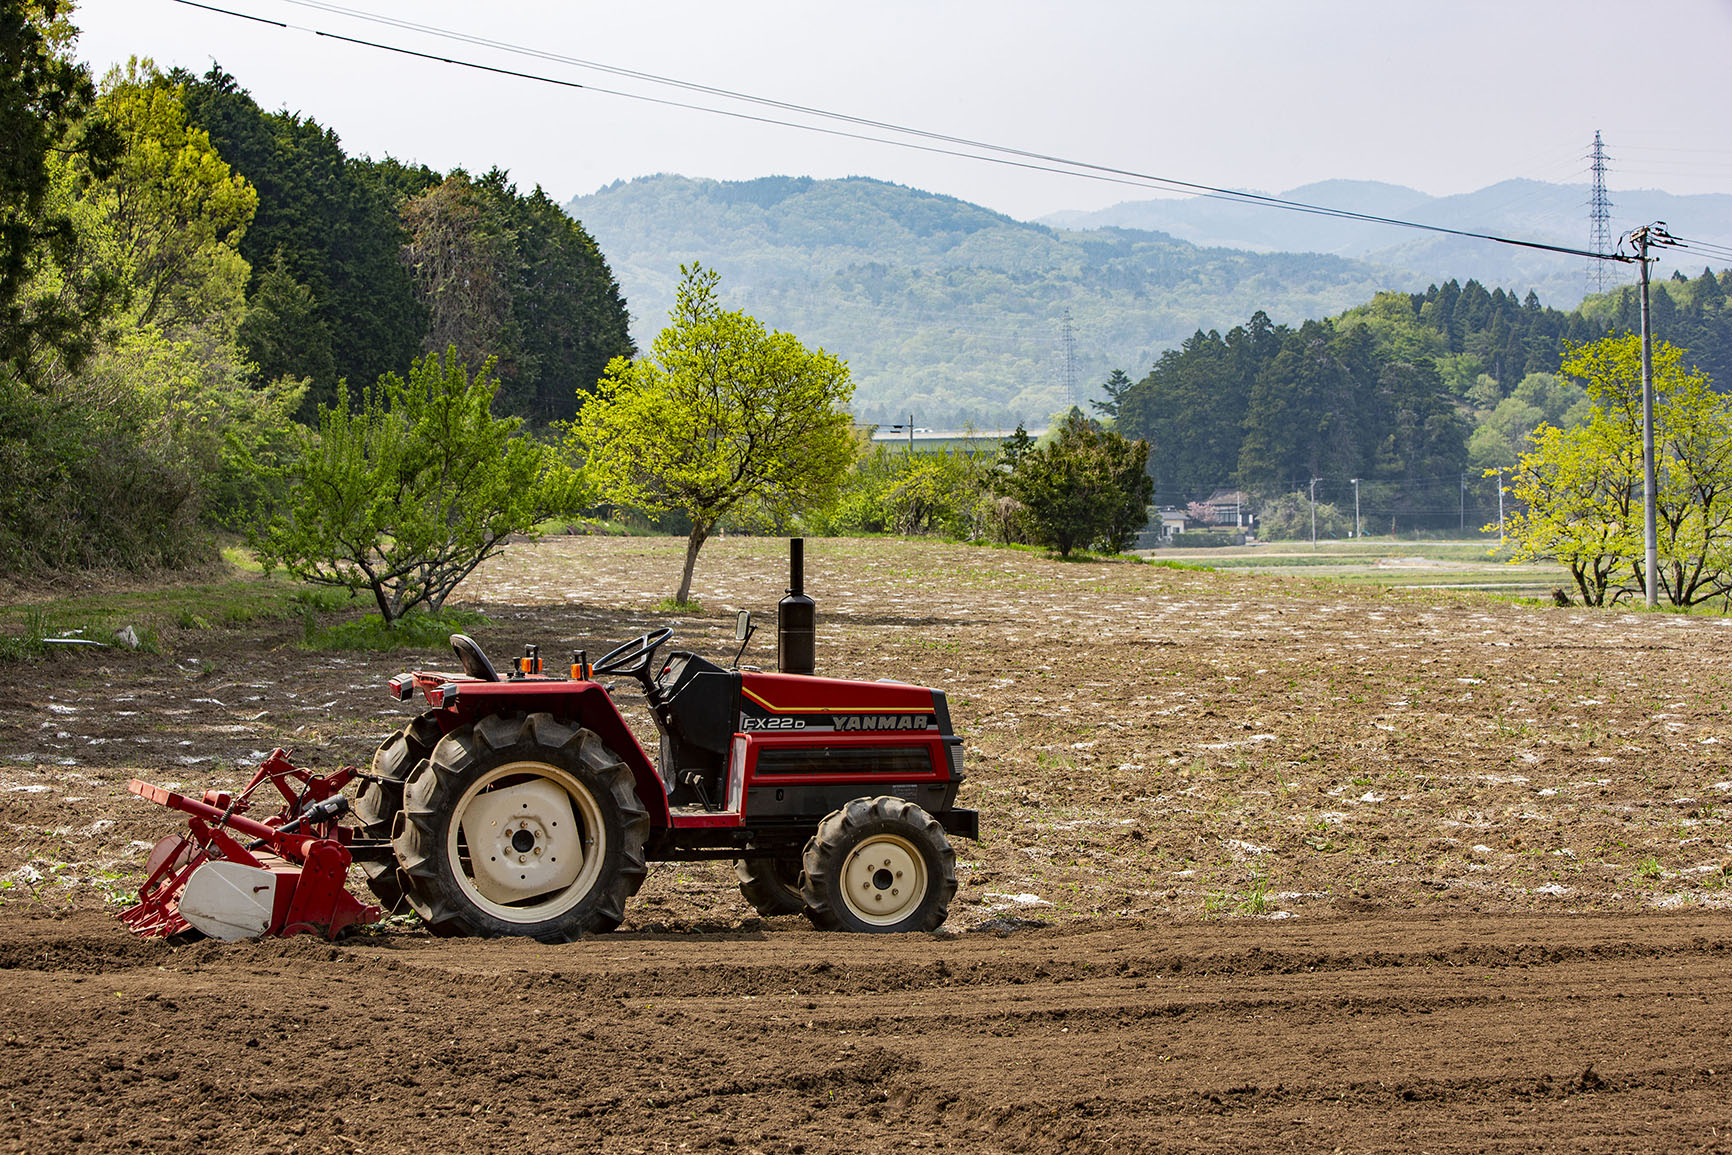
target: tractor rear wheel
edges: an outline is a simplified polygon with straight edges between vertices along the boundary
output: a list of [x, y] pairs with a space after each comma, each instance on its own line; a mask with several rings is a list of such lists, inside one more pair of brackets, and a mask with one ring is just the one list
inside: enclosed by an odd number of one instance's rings
[[[357, 792], [353, 813], [361, 824], [360, 833], [364, 838], [387, 839], [392, 837], [395, 818], [402, 806], [403, 783], [430, 754], [442, 735], [435, 711], [428, 711], [417, 717], [381, 744], [374, 755], [372, 773], [385, 781], [363, 780]], [[394, 862], [364, 861], [360, 864], [369, 888], [379, 900], [386, 915], [408, 909]]]
[[802, 860], [798, 857], [738, 859], [734, 864], [742, 895], [763, 917], [774, 917], [801, 913], [806, 908], [801, 889]]
[[818, 928], [874, 933], [936, 930], [946, 920], [948, 904], [956, 889], [954, 853], [941, 827], [931, 815], [912, 802], [889, 796], [854, 799], [824, 819], [805, 848], [803, 893], [806, 914]]
[[540, 712], [526, 716], [491, 716], [448, 733], [407, 781], [393, 846], [408, 901], [436, 935], [521, 935], [549, 942], [569, 941], [583, 934], [612, 930], [622, 920], [625, 902], [638, 890], [646, 873], [644, 847], [651, 825], [629, 769], [595, 734]]

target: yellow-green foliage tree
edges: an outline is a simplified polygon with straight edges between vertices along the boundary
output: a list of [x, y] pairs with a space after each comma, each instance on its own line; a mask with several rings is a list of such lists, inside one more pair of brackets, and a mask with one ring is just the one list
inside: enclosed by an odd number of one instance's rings
[[[1561, 373], [1581, 383], [1594, 407], [1587, 424], [1564, 431], [1544, 424], [1529, 437], [1533, 450], [1523, 455], [1512, 477], [1510, 490], [1523, 506], [1506, 523], [1519, 560], [1558, 560], [1568, 568], [1585, 603], [1598, 606], [1644, 588], [1643, 498], [1640, 338], [1628, 334], [1568, 348]], [[1658, 340], [1651, 355], [1655, 391], [1657, 536], [1660, 592], [1671, 604], [1687, 606], [1732, 592], [1732, 400], [1714, 392], [1705, 376], [1684, 365], [1684, 351]]]
[[819, 349], [809, 350], [792, 335], [770, 331], [743, 311], [722, 309], [715, 295], [719, 275], [696, 264], [682, 268], [683, 278], [669, 325], [657, 336], [647, 357], [613, 358], [595, 393], [585, 401], [571, 432], [605, 501], [653, 512], [681, 511], [691, 522], [676, 603], [687, 603], [698, 553], [721, 518], [753, 511], [784, 518], [829, 503], [859, 449], [846, 406], [854, 389], [845, 363]]
[[99, 565], [138, 568], [185, 565], [211, 556], [210, 522], [234, 523], [253, 496], [250, 467], [286, 446], [284, 424], [299, 402], [301, 382], [261, 382], [237, 344], [249, 268], [236, 247], [254, 213], [257, 195], [214, 151], [207, 134], [187, 124], [179, 87], [147, 61], [134, 61], [104, 77], [90, 112], [115, 150], [100, 157], [82, 148], [58, 148], [45, 159], [46, 186], [39, 210], [44, 219], [64, 222], [60, 243], [32, 249], [25, 315], [36, 320], [84, 316], [91, 324], [75, 337], [48, 324], [17, 343], [16, 373], [0, 381], [0, 464], [16, 484], [0, 500], [0, 569]]

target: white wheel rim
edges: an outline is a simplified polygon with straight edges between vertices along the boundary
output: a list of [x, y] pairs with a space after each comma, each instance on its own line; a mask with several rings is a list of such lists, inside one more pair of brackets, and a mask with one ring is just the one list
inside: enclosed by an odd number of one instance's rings
[[458, 887], [479, 909], [504, 921], [521, 924], [541, 922], [566, 912], [591, 892], [600, 874], [608, 846], [600, 807], [590, 790], [569, 771], [544, 763], [525, 761], [502, 765], [484, 774], [459, 797], [447, 833], [447, 852]]
[[924, 858], [910, 841], [894, 834], [880, 834], [865, 839], [848, 854], [840, 871], [842, 900], [851, 913], [865, 923], [877, 926], [891, 925], [904, 919], [923, 902], [927, 888], [927, 873]]

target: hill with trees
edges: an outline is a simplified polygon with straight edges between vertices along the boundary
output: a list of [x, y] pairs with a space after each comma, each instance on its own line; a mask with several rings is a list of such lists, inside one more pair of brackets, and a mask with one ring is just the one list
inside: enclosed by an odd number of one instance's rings
[[[1417, 276], [1422, 284], [1452, 279], [1531, 289], [1556, 307], [1574, 307], [1590, 292], [1582, 259], [1444, 234], [1407, 231], [1376, 223], [1320, 215], [1278, 212], [1231, 200], [1195, 197], [1126, 202], [1094, 212], [1061, 212], [1042, 218], [1042, 223], [1073, 229], [1125, 228], [1164, 232], [1189, 243], [1258, 251], [1309, 251], [1362, 260], [1402, 274], [1390, 287]], [[1328, 180], [1280, 192], [1279, 198], [1474, 232], [1488, 232], [1577, 248], [1586, 248], [1589, 187], [1521, 179], [1505, 181], [1473, 192], [1437, 198], [1407, 187], [1369, 181]], [[1613, 233], [1655, 221], [1671, 221], [1681, 234], [1721, 245], [1732, 245], [1732, 194], [1678, 196], [1648, 189], [1612, 192]]]
[[[1260, 312], [1225, 333], [1199, 330], [1116, 397], [1119, 430], [1151, 443], [1150, 467], [1160, 504], [1183, 505], [1229, 485], [1270, 493], [1308, 490], [1316, 478], [1318, 500], [1361, 503], [1382, 528], [1477, 525], [1495, 505], [1495, 490], [1484, 471], [1515, 466], [1530, 432], [1543, 422], [1564, 428], [1587, 420], [1586, 394], [1561, 371], [1570, 348], [1639, 328], [1639, 305], [1631, 288], [1590, 299], [1572, 313], [1546, 308], [1532, 291], [1523, 296], [1450, 281], [1420, 293], [1384, 293], [1333, 318], [1282, 327]], [[1732, 272], [1705, 272], [1693, 279], [1678, 275], [1653, 285], [1652, 310], [1656, 335], [1686, 349], [1685, 360], [1715, 381], [1732, 384]]]
[[[1085, 399], [1116, 365], [1145, 365], [1199, 327], [1221, 326], [1258, 309], [1290, 323], [1343, 310], [1390, 283], [1380, 269], [1336, 257], [1205, 249], [1159, 234], [1126, 230], [1069, 231], [1022, 222], [956, 199], [865, 178], [830, 180], [778, 177], [733, 183], [661, 175], [611, 185], [566, 205], [599, 242], [634, 305], [633, 332], [641, 344], [664, 324], [682, 263], [698, 260], [722, 273], [727, 303], [746, 308], [772, 328], [791, 331], [847, 360], [856, 383], [855, 412], [864, 420], [887, 423], [914, 415], [918, 424], [1008, 427], [1020, 420], [1039, 422]], [[1067, 314], [1074, 343], [1075, 391], [1066, 389], [1065, 334]]]

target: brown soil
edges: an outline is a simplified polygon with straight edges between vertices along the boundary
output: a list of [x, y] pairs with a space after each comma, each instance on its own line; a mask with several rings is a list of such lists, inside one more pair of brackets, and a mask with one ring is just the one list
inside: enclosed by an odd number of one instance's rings
[[[438, 940], [398, 926], [333, 945], [304, 939], [173, 948], [133, 940], [105, 912], [175, 816], [125, 794], [126, 778], [232, 787], [275, 744], [322, 768], [360, 761], [408, 712], [384, 697], [383, 681], [414, 659], [300, 651], [292, 628], [184, 633], [168, 655], [85, 654], [0, 671], [0, 1148], [11, 1150], [735, 1150], [843, 1152], [929, 1147], [962, 1151], [1359, 1150], [1730, 1150], [1728, 845], [1727, 684], [1732, 628], [1724, 619], [1537, 609], [1448, 593], [1354, 591], [1326, 582], [1047, 561], [1025, 553], [881, 542], [809, 542], [808, 587], [820, 604], [819, 671], [945, 686], [969, 752], [963, 803], [981, 809], [984, 842], [958, 844], [962, 886], [937, 936], [844, 937], [750, 915], [725, 866], [656, 866], [620, 933], [567, 946]], [[651, 608], [677, 578], [680, 542], [567, 537], [507, 551], [464, 591], [495, 623], [475, 632], [500, 658], [525, 642], [597, 652], [664, 619]], [[786, 580], [779, 542], [732, 538], [707, 545], [694, 592], [706, 609], [677, 623], [682, 645], [724, 656], [734, 607], [770, 614]], [[745, 660], [773, 661], [773, 636], [759, 634]]]

